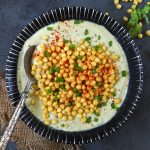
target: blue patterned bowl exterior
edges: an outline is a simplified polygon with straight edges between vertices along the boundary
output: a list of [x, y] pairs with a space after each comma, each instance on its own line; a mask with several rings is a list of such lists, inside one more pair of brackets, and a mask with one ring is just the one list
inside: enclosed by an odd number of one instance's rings
[[104, 26], [114, 35], [123, 48], [128, 61], [129, 71], [130, 76], [129, 83], [128, 91], [125, 100], [118, 113], [107, 123], [103, 125], [90, 130], [85, 131], [73, 132], [67, 132], [55, 129], [45, 125], [36, 117], [32, 114], [26, 106], [24, 108], [20, 116], [20, 117], [31, 129], [39, 134], [44, 137], [53, 141], [65, 143], [78, 144], [83, 144], [93, 142], [102, 139], [107, 136], [114, 132], [124, 124], [128, 119], [133, 112], [136, 106], [141, 94], [143, 81], [143, 67], [141, 59], [140, 53], [134, 42], [129, 35], [122, 25], [109, 16], [105, 15], [101, 12], [96, 10], [82, 7], [66, 7], [53, 10], [45, 13], [36, 18], [30, 23], [21, 31], [12, 45], [9, 52], [7, 60], [6, 69], [6, 85], [8, 92], [9, 98], [11, 102], [14, 107], [19, 103], [20, 95], [17, 84], [17, 69], [18, 57], [23, 45], [26, 40], [36, 32], [43, 27], [56, 22], [61, 21], [75, 19], [87, 20]]

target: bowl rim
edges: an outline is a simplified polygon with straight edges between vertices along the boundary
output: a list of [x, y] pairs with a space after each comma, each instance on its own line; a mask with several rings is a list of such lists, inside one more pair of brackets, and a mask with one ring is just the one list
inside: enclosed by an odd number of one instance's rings
[[[130, 90], [135, 92], [133, 96], [135, 100], [129, 100], [124, 102], [126, 107], [128, 106], [128, 110], [121, 114], [122, 108], [124, 106], [121, 106], [121, 109], [110, 121], [103, 125], [89, 130], [76, 132], [71, 132], [59, 130], [56, 130], [50, 127], [45, 125], [40, 121], [30, 112], [26, 106], [24, 108], [20, 116], [23, 121], [34, 131], [38, 133], [44, 137], [53, 141], [64, 143], [75, 144], [83, 144], [93, 142], [104, 138], [116, 131], [118, 129], [126, 122], [133, 112], [136, 106], [141, 94], [143, 83], [143, 66], [139, 50], [124, 27], [110, 16], [104, 14], [100, 11], [94, 9], [83, 7], [64, 7], [62, 8], [54, 9], [47, 12], [34, 19], [24, 27], [18, 35], [16, 39], [13, 43], [8, 54], [6, 65], [5, 72], [6, 87], [8, 92], [9, 98], [12, 104], [15, 108], [19, 100], [20, 96], [17, 85], [17, 76], [16, 78], [17, 71], [18, 57], [21, 49], [24, 43], [30, 36], [36, 32], [41, 28], [49, 24], [59, 21], [69, 20], [74, 19], [78, 19], [90, 21], [104, 26], [108, 29], [110, 33], [114, 35], [122, 46], [127, 58], [129, 57], [131, 60], [127, 59], [129, 66], [129, 71], [133, 69], [132, 74], [137, 75], [137, 77], [133, 77], [133, 75], [130, 77], [128, 91], [126, 98], [127, 99], [129, 93], [131, 93]], [[131, 81], [135, 80], [136, 81], [132, 86]], [[113, 119], [117, 123], [111, 123]], [[134, 55], [131, 59], [129, 55]], [[134, 69], [130, 63], [134, 64]], [[136, 89], [134, 91], [133, 89], [135, 85]], [[128, 49], [132, 50], [130, 53]]]

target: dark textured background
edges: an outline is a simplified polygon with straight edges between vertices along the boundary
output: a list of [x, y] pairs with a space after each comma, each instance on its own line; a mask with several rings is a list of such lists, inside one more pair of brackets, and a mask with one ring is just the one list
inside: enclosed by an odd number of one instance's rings
[[[51, 9], [66, 6], [83, 6], [100, 10], [104, 12], [108, 11], [110, 15], [120, 22], [122, 22], [122, 17], [125, 12], [125, 8], [129, 7], [129, 4], [123, 4], [124, 10], [116, 10], [113, 5], [113, 0], [11, 0], [0, 0], [0, 71], [3, 71], [5, 67], [5, 61], [11, 44], [19, 32], [26, 24], [39, 15]], [[83, 146], [83, 149], [88, 150], [149, 150], [150, 148], [150, 98], [150, 88], [149, 90], [150, 78], [150, 37], [145, 37], [141, 40], [136, 40], [137, 46], [141, 49], [141, 53], [144, 65], [144, 85], [142, 97], [136, 110], [134, 114], [122, 128], [112, 135], [103, 140]], [[15, 144], [9, 143], [7, 150], [16, 150]], [[149, 0], [143, 0], [145, 2]]]

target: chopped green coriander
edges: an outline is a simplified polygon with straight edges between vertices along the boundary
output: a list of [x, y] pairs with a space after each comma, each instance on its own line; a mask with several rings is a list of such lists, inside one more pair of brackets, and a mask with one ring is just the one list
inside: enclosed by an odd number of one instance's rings
[[93, 97], [95, 98], [93, 99], [100, 100], [102, 99], [102, 96], [100, 95], [98, 95]]
[[60, 72], [60, 68], [56, 66], [52, 66], [50, 69], [50, 74], [55, 74], [53, 73], [58, 72], [59, 73]]
[[91, 121], [91, 116], [90, 116], [86, 118], [86, 123], [90, 123]]
[[67, 106], [72, 106], [72, 102], [70, 100], [67, 104]]
[[115, 98], [116, 94], [115, 92], [114, 92], [112, 92], [112, 96], [114, 96]]
[[102, 50], [102, 47], [99, 45], [95, 45], [94, 48], [96, 51]]
[[109, 46], [111, 47], [113, 43], [112, 41], [109, 41]]
[[107, 102], [104, 102], [100, 103], [99, 107], [103, 107], [107, 105]]
[[53, 93], [54, 96], [57, 96], [59, 92], [59, 89], [56, 89]]
[[131, 27], [136, 25], [137, 23], [138, 25], [138, 21], [139, 17], [138, 19], [138, 14], [140, 14], [140, 9], [137, 10], [139, 11], [133, 10], [135, 11], [131, 12], [130, 16], [131, 18], [129, 20], [128, 25]]
[[88, 29], [87, 28], [84, 32], [85, 35], [88, 35], [89, 33]]
[[75, 49], [76, 47], [76, 45], [74, 44], [72, 44], [69, 46], [71, 49]]
[[101, 86], [101, 82], [100, 81], [96, 81], [96, 86], [99, 87]]
[[63, 40], [64, 43], [68, 43], [70, 41], [66, 39]]
[[92, 68], [92, 74], [93, 74], [97, 73], [96, 69], [98, 68], [94, 68], [93, 70]]
[[65, 124], [61, 124], [61, 127], [65, 127]]
[[74, 68], [78, 71], [83, 71], [83, 68], [78, 65], [76, 61], [74, 64]]
[[138, 23], [136, 24], [132, 27], [129, 28], [129, 32], [132, 38], [136, 37], [136, 36], [142, 32], [142, 26]]
[[118, 107], [113, 103], [111, 105], [111, 108], [117, 110], [115, 111], [119, 111], [121, 109]]
[[99, 36], [98, 34], [98, 40], [102, 39], [101, 38], [100, 34]]
[[84, 22], [83, 20], [74, 20], [74, 24], [80, 24]]
[[99, 45], [95, 45], [94, 48], [95, 50], [99, 50], [100, 48], [100, 46]]
[[52, 92], [52, 90], [50, 89], [48, 89], [46, 90], [47, 94], [51, 94]]
[[55, 73], [53, 67], [51, 67], [49, 71], [51, 73], [49, 74], [54, 74]]
[[82, 95], [82, 94], [78, 89], [74, 88], [73, 92], [75, 93], [76, 97], [81, 97]]
[[150, 12], [150, 5], [145, 5], [143, 9], [142, 10], [143, 14], [143, 18], [144, 18], [146, 23], [149, 24], [150, 23], [149, 20], [149, 16], [148, 16]]
[[149, 17], [150, 9], [150, 5], [146, 5], [142, 8], [137, 8], [133, 11], [131, 12], [129, 22], [128, 20], [128, 24], [129, 32], [132, 38], [136, 37], [138, 34], [142, 32], [143, 25], [142, 27], [140, 23], [140, 22], [149, 24]]
[[52, 31], [53, 29], [53, 27], [49, 27], [51, 26], [47, 27], [47, 31], [48, 30]]
[[60, 99], [56, 96], [55, 97], [53, 101], [55, 102], [59, 102]]
[[45, 57], [49, 57], [50, 55], [51, 54], [47, 51], [45, 51], [44, 54]]
[[54, 68], [55, 72], [59, 72], [58, 73], [60, 72], [60, 68], [55, 66]]
[[83, 58], [83, 56], [79, 56], [81, 55], [77, 56], [77, 59], [82, 60]]
[[97, 73], [96, 69], [100, 66], [96, 65], [92, 70], [92, 74], [93, 74]]
[[63, 90], [65, 90], [65, 88], [66, 90], [65, 85], [60, 85], [59, 88]]
[[91, 89], [93, 90], [94, 93], [96, 90], [96, 88]]
[[97, 122], [98, 122], [98, 118], [94, 118], [94, 121]]
[[116, 111], [119, 111], [121, 109], [118, 107], [117, 106]]
[[77, 70], [79, 71], [83, 71], [83, 68], [79, 66], [78, 66]]
[[122, 78], [123, 77], [127, 76], [126, 75], [126, 71], [125, 70], [121, 71]]
[[115, 104], [113, 103], [112, 102], [111, 107], [112, 109], [116, 109], [117, 108]]
[[56, 80], [54, 80], [58, 83], [64, 82], [65, 81], [63, 77], [56, 77]]
[[98, 116], [96, 117], [100, 116], [100, 114], [96, 112], [94, 112], [94, 115]]
[[88, 41], [92, 40], [91, 39], [91, 37], [87, 37], [83, 40]]

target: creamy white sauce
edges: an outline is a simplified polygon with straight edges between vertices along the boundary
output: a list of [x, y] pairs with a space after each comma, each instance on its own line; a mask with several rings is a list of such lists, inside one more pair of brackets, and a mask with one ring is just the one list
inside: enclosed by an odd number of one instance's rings
[[[66, 39], [70, 39], [71, 37], [72, 42], [77, 43], [80, 39], [84, 39], [86, 37], [84, 34], [85, 29], [88, 29], [89, 33], [87, 36], [92, 38], [91, 43], [93, 45], [95, 45], [101, 42], [105, 43], [106, 46], [108, 46], [110, 51], [111, 51], [115, 54], [119, 55], [120, 58], [117, 64], [120, 74], [120, 78], [116, 85], [115, 86], [117, 92], [116, 93], [116, 97], [119, 97], [122, 101], [120, 105], [121, 106], [126, 96], [127, 91], [128, 87], [129, 77], [128, 72], [129, 74], [127, 61], [125, 55], [121, 46], [115, 38], [105, 27], [91, 22], [85, 21], [83, 23], [75, 25], [73, 20], [70, 21], [67, 21], [67, 25], [63, 22], [59, 22], [49, 25], [54, 28], [52, 30], [57, 29], [62, 36]], [[98, 118], [98, 122], [93, 121], [89, 124], [85, 123], [81, 123], [78, 119], [71, 121], [61, 121], [56, 125], [49, 125], [51, 126], [58, 129], [68, 131], [76, 131], [87, 130], [104, 124], [111, 120], [114, 115], [116, 114], [116, 110], [115, 110], [111, 108], [111, 104], [112, 100], [110, 99], [105, 107], [103, 107], [102, 106], [100, 115]], [[28, 39], [25, 43], [19, 56], [18, 68], [17, 77], [18, 85], [20, 92], [24, 89], [26, 82], [26, 75], [24, 69], [24, 61], [23, 61], [26, 50], [32, 45], [37, 45], [41, 43], [42, 42], [47, 42], [43, 40], [42, 39], [43, 35], [49, 35], [50, 39], [50, 41], [54, 39], [56, 34], [52, 36], [52, 31], [47, 30], [47, 27], [44, 27], [37, 32]], [[42, 105], [41, 101], [37, 99], [35, 105], [30, 105], [30, 102], [31, 98], [26, 99], [26, 105], [33, 114], [38, 118], [43, 121], [43, 113], [41, 109], [41, 105]], [[121, 71], [123, 71], [124, 70], [128, 71], [127, 72], [127, 76], [125, 77], [121, 77]], [[109, 47], [109, 40], [113, 42], [112, 47]], [[66, 125], [65, 127], [61, 127], [61, 123]], [[98, 35], [100, 35], [101, 39], [99, 41], [98, 39]], [[93, 117], [94, 119], [95, 115], [89, 115]], [[55, 117], [56, 116], [50, 115], [51, 117]]]

